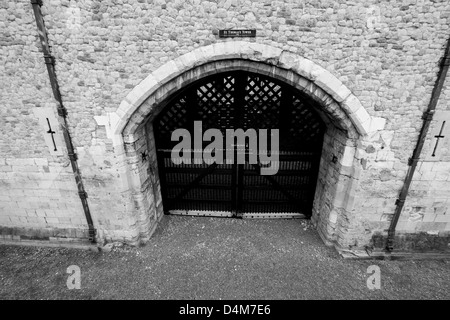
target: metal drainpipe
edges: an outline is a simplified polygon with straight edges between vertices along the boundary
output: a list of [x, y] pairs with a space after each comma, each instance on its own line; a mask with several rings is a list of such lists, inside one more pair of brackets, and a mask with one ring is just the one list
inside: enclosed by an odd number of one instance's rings
[[54, 67], [55, 59], [51, 54], [43, 18], [42, 11], [41, 13], [42, 0], [31, 0], [37, 27], [47, 68], [50, 81], [54, 97], [58, 103], [57, 111], [60, 118], [60, 123], [69, 157], [71, 164], [82, 205], [88, 225], [89, 235], [89, 241], [95, 244], [95, 237], [96, 231], [94, 227], [90, 211], [87, 200], [87, 194], [85, 191], [81, 176], [77, 162], [77, 156], [74, 149], [68, 127], [67, 118], [67, 111], [63, 104], [56, 75], [55, 66]]
[[396, 207], [388, 231], [388, 236], [386, 244], [386, 250], [389, 254], [393, 249], [394, 243], [395, 231], [399, 218], [405, 202], [410, 186], [424, 144], [435, 110], [447, 73], [450, 63], [450, 39], [449, 37], [443, 58], [441, 60], [437, 78], [432, 93], [428, 107], [422, 118], [423, 119], [423, 123], [415, 149], [414, 149], [412, 157], [408, 161], [408, 166], [409, 166], [403, 187], [396, 202]]

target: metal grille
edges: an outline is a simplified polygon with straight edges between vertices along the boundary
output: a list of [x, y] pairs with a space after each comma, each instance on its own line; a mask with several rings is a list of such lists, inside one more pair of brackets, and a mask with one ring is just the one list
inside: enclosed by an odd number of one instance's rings
[[202, 120], [203, 124], [206, 128], [215, 128], [223, 130], [233, 127], [233, 117], [235, 110], [234, 96], [235, 88], [235, 78], [233, 75], [229, 75], [222, 78], [219, 78], [203, 84], [196, 89], [198, 95], [193, 100], [194, 108], [196, 104], [198, 114], [195, 118], [198, 120]]
[[[310, 216], [324, 132], [324, 124], [314, 110], [314, 102], [295, 89], [272, 78], [248, 72], [239, 71], [219, 74], [205, 78], [191, 85], [176, 95], [155, 120], [154, 125], [164, 206], [167, 212], [194, 212], [198, 214], [223, 216], [225, 211], [235, 216], [250, 214], [254, 216], [259, 214], [272, 217], [283, 216], [287, 214]], [[172, 132], [179, 128], [185, 128], [193, 134], [193, 121], [202, 121], [203, 131], [212, 128], [220, 129], [224, 135], [225, 146], [225, 129], [279, 129], [280, 135], [279, 170], [275, 176], [261, 176], [259, 164], [193, 164], [175, 164], [170, 160], [171, 150], [179, 142], [170, 140]], [[242, 150], [247, 153], [256, 152], [247, 147]], [[204, 142], [204, 147], [210, 142]]]
[[266, 78], [256, 75], [248, 75], [244, 98], [245, 102], [245, 108], [243, 125], [244, 129], [250, 128], [265, 129], [274, 129], [279, 128], [279, 117], [281, 101], [281, 86], [273, 82]]

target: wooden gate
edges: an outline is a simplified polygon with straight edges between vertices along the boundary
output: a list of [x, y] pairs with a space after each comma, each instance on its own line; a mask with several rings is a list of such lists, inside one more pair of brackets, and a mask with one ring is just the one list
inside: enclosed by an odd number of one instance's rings
[[[252, 217], [307, 217], [311, 215], [312, 203], [316, 184], [325, 126], [314, 110], [314, 101], [289, 85], [266, 76], [242, 71], [235, 71], [219, 74], [205, 78], [187, 87], [172, 98], [154, 121], [154, 128], [163, 201], [166, 213], [221, 216]], [[215, 163], [189, 164], [174, 164], [171, 159], [171, 151], [178, 141], [171, 141], [171, 135], [174, 130], [180, 128], [187, 129], [193, 137], [193, 121], [202, 121], [203, 132], [211, 128], [220, 129], [225, 138], [226, 129], [279, 129], [279, 151], [278, 172], [274, 175], [260, 175], [260, 164], [237, 164]], [[234, 152], [254, 153], [246, 142], [245, 146], [234, 146]], [[193, 150], [192, 157], [197, 153], [203, 150]]]

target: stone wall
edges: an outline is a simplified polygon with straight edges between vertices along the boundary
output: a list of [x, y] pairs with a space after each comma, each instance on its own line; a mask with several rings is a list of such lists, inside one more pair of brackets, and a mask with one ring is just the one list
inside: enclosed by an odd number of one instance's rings
[[[156, 226], [144, 212], [162, 205], [154, 200], [158, 195], [147, 167], [136, 168], [144, 188], [141, 194], [127, 188], [119, 176], [129, 166], [143, 166], [138, 160], [145, 147], [152, 158], [151, 145], [142, 140], [137, 144], [134, 163], [123, 163], [118, 156], [110, 132], [110, 114], [116, 112], [127, 94], [147, 76], [166, 63], [197, 48], [230, 40], [218, 39], [217, 29], [257, 29], [257, 37], [245, 40], [279, 48], [311, 60], [336, 76], [358, 99], [371, 116], [387, 119], [385, 128], [359, 140], [354, 160], [361, 164], [358, 181], [352, 185], [352, 209], [344, 214], [338, 210], [331, 213], [325, 208], [318, 213], [329, 223], [318, 226], [324, 237], [345, 247], [370, 247], [373, 234], [385, 232], [395, 208], [395, 202], [407, 172], [407, 160], [411, 155], [422, 124], [421, 116], [428, 104], [445, 44], [450, 32], [450, 5], [447, 1], [407, 0], [400, 3], [386, 0], [355, 3], [351, 1], [262, 1], [222, 0], [214, 1], [115, 0], [97, 1], [44, 0], [43, 12], [64, 104], [68, 110], [69, 129], [79, 158], [79, 164], [99, 239], [138, 242]], [[0, 81], [2, 88], [0, 99], [0, 223], [6, 236], [24, 233], [35, 235], [44, 230], [52, 237], [84, 237], [87, 228], [60, 130], [31, 6], [28, 0], [0, 3]], [[439, 160], [428, 158], [435, 141], [433, 134], [448, 115], [441, 115], [433, 124], [416, 175], [399, 224], [399, 232], [427, 232], [444, 235], [449, 232], [450, 164], [449, 134], [441, 141]], [[450, 110], [450, 85], [447, 79], [437, 111]], [[47, 117], [55, 133], [56, 152], [48, 132]], [[328, 196], [317, 193], [316, 202]], [[319, 185], [333, 182], [322, 180]], [[149, 178], [153, 183], [144, 185]]]

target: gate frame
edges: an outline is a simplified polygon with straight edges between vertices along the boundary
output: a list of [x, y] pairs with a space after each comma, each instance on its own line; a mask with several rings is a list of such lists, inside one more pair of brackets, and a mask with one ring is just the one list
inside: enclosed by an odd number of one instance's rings
[[[319, 113], [327, 126], [313, 208], [312, 220], [324, 242], [329, 245], [345, 246], [345, 234], [352, 230], [352, 221], [355, 217], [353, 205], [354, 193], [358, 186], [361, 165], [358, 150], [361, 140], [375, 132], [383, 129], [386, 121], [384, 118], [372, 117], [346, 86], [331, 73], [317, 64], [292, 52], [264, 44], [242, 41], [226, 41], [198, 48], [164, 64], [153, 72], [142, 81], [124, 98], [116, 111], [108, 114], [108, 136], [112, 140], [117, 161], [116, 168], [122, 183], [120, 187], [121, 192], [129, 194], [132, 209], [129, 214], [136, 222], [133, 232], [135, 242], [146, 242], [151, 236], [163, 214], [152, 125], [153, 119], [164, 106], [164, 101], [177, 91], [196, 80], [215, 73], [236, 70], [245, 70], [265, 75], [282, 81], [304, 92], [321, 106]], [[142, 164], [141, 155], [147, 151], [150, 159], [148, 165]]]
[[[305, 97], [303, 93], [296, 90], [284, 82], [258, 74], [248, 72], [239, 69], [238, 71], [222, 72], [201, 79], [173, 94], [168, 103], [154, 119], [155, 133], [160, 180], [163, 180], [163, 176], [167, 179], [166, 169], [172, 166], [164, 164], [164, 159], [170, 159], [171, 153], [166, 151], [177, 143], [171, 142], [167, 145], [168, 141], [158, 141], [158, 135], [157, 131], [160, 126], [157, 122], [161, 120], [174, 130], [178, 127], [176, 122], [181, 120], [176, 118], [183, 110], [187, 111], [182, 121], [188, 121], [193, 114], [189, 114], [190, 102], [196, 98], [198, 88], [207, 87], [210, 91], [205, 91], [203, 97], [215, 91], [208, 84], [217, 82], [222, 86], [226, 78], [230, 77], [234, 78], [234, 84], [228, 81], [228, 90], [234, 91], [233, 96], [234, 111], [228, 120], [232, 119], [228, 128], [236, 129], [241, 128], [245, 130], [250, 128], [245, 126], [241, 121], [245, 113], [239, 106], [243, 105], [247, 95], [250, 99], [250, 94], [241, 89], [245, 87], [244, 82], [250, 81], [248, 86], [252, 86], [253, 77], [262, 77], [262, 82], [269, 82], [281, 92], [281, 107], [277, 107], [277, 111], [288, 116], [283, 109], [288, 109], [294, 106], [296, 98], [305, 103]], [[291, 194], [292, 190], [281, 183], [279, 185], [271, 176], [263, 175], [265, 183], [269, 183], [273, 189], [283, 194], [285, 199], [278, 211], [252, 211], [242, 210], [244, 190], [248, 190], [248, 186], [244, 187], [244, 176], [248, 176], [249, 171], [253, 173], [261, 169], [253, 164], [250, 169], [244, 169], [244, 165], [235, 163], [230, 171], [231, 182], [223, 185], [224, 190], [229, 190], [231, 197], [230, 201], [220, 200], [223, 206], [228, 207], [233, 217], [303, 217], [311, 217], [310, 210], [312, 209], [314, 192], [316, 187], [325, 126], [321, 118], [315, 111], [316, 107], [311, 107], [308, 99], [307, 106], [311, 116], [317, 120], [320, 127], [320, 144], [315, 144], [315, 150], [312, 156], [311, 168], [307, 175], [311, 175], [315, 178], [309, 183], [307, 191], [309, 200], [299, 205], [299, 201]], [[196, 190], [196, 186], [204, 177], [215, 174], [216, 165], [212, 164], [198, 172], [194, 169], [198, 175], [188, 184], [182, 186], [184, 187], [178, 195], [168, 200], [167, 190], [168, 190], [167, 182], [161, 185], [162, 198], [165, 203], [170, 202], [163, 207], [166, 213], [170, 210], [182, 215], [209, 216], [228, 216], [224, 208], [216, 210], [176, 209], [168, 208], [180, 201], [192, 190]], [[251, 90], [259, 90], [265, 93], [264, 98], [276, 93], [266, 91], [264, 86], [253, 82], [255, 87], [259, 87], [259, 89], [252, 88]], [[204, 201], [199, 207], [209, 207], [210, 203], [207, 198], [201, 197], [193, 201]], [[297, 212], [289, 211], [282, 211], [287, 204], [297, 208]], [[280, 155], [280, 164], [286, 161], [293, 163], [292, 155], [286, 160], [285, 156]], [[259, 128], [258, 123], [252, 123], [250, 129]], [[255, 95], [262, 99], [259, 91], [255, 91]], [[192, 168], [185, 168], [185, 173], [191, 172]], [[210, 96], [218, 101], [222, 100], [217, 96]], [[303, 146], [298, 150], [288, 150], [291, 151], [304, 151]], [[280, 144], [279, 151], [286, 151]], [[177, 187], [177, 183], [172, 183], [170, 187]], [[275, 128], [283, 129], [281, 123]], [[166, 120], [162, 120], [160, 116], [167, 116]], [[221, 97], [225, 94], [217, 90]], [[286, 96], [296, 96], [295, 100]], [[295, 171], [290, 171], [290, 175], [295, 175]], [[246, 199], [250, 203], [259, 202]], [[223, 141], [225, 149], [229, 147]], [[170, 131], [168, 136], [164, 136], [170, 140]], [[204, 121], [199, 118], [194, 121]], [[299, 176], [305, 176], [305, 172]], [[184, 108], [179, 106], [184, 104]], [[222, 129], [226, 127], [218, 126]], [[180, 103], [181, 99], [185, 101]], [[290, 104], [289, 108], [286, 104]]]

